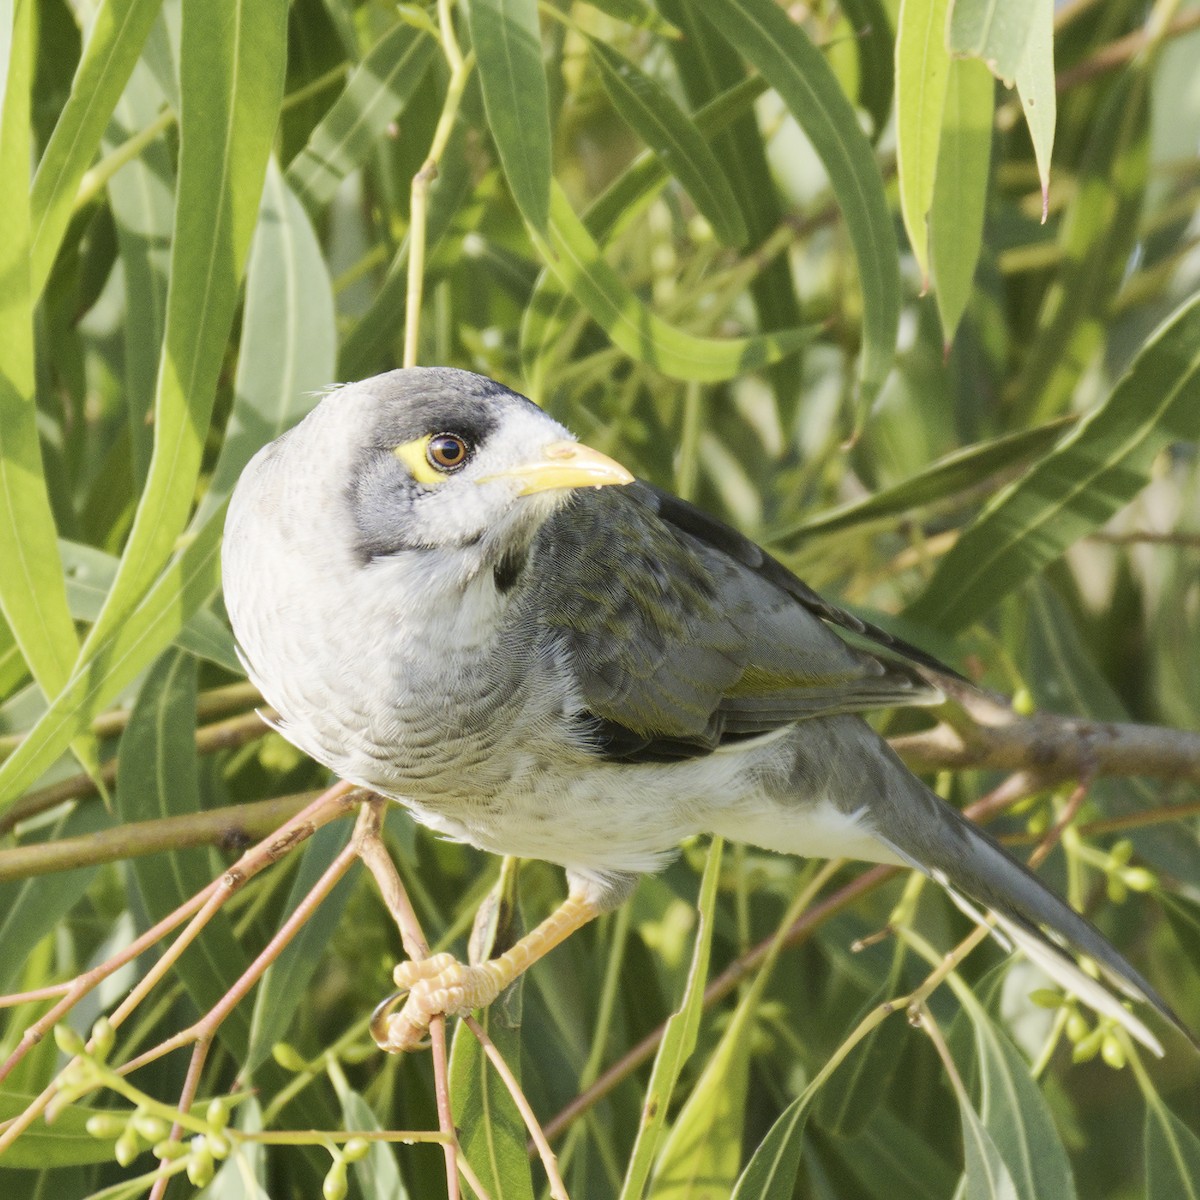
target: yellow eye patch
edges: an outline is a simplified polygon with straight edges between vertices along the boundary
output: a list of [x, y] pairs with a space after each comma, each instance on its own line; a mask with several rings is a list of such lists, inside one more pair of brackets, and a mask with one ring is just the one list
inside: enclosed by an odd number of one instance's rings
[[394, 448], [392, 452], [409, 470], [415, 481], [424, 484], [437, 484], [465, 464], [469, 456], [468, 444], [456, 434], [440, 433], [425, 436]]

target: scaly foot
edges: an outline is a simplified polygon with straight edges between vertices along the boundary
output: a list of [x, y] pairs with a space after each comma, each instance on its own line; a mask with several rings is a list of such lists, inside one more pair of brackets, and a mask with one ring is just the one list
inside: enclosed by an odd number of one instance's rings
[[[426, 959], [406, 961], [395, 966], [394, 977], [398, 990], [377, 1008], [371, 1024], [372, 1035], [381, 1049], [395, 1054], [419, 1048], [423, 1043], [433, 1018], [440, 1015], [461, 1016], [491, 1003], [505, 986], [503, 972], [497, 970], [494, 962], [471, 966], [461, 963], [450, 954], [441, 952]], [[399, 1013], [392, 1010], [400, 998], [405, 998]]]

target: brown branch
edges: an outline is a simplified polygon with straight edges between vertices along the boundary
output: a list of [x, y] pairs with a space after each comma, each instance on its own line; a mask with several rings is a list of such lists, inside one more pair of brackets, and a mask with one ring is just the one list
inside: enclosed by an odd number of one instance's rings
[[[1056, 91], [1061, 94], [1072, 88], [1127, 64], [1149, 45], [1152, 34], [1148, 27], [1142, 27], [1102, 47], [1083, 61], [1058, 73], [1056, 77]], [[1192, 9], [1177, 17], [1163, 30], [1157, 34], [1156, 40], [1162, 41], [1180, 36], [1200, 27], [1200, 9]]]
[[24, 845], [0, 851], [0, 883], [39, 875], [201, 845], [212, 845], [227, 851], [239, 851], [272, 833], [321, 794], [310, 792], [171, 817], [126, 824], [92, 834]]
[[[98, 792], [97, 780], [84, 772], [26, 794], [0, 817], [0, 835], [10, 832], [26, 819], [54, 808], [67, 801], [91, 796]], [[196, 736], [196, 749], [199, 754], [209, 754], [224, 749], [237, 748], [266, 735], [269, 731], [262, 718], [273, 716], [272, 710], [264, 709], [261, 717], [257, 711], [198, 728]], [[117, 761], [113, 759], [103, 764], [98, 774], [107, 788], [116, 781]]]
[[948, 769], [982, 769], [1006, 772], [1024, 772], [1041, 780], [1044, 786], [1070, 779], [1111, 776], [1140, 776], [1172, 781], [1200, 782], [1200, 734], [1154, 726], [1091, 720], [1041, 713], [1022, 718], [986, 696], [971, 697], [958, 695], [973, 723], [940, 724], [929, 731], [893, 738], [891, 744], [911, 769], [920, 772]]

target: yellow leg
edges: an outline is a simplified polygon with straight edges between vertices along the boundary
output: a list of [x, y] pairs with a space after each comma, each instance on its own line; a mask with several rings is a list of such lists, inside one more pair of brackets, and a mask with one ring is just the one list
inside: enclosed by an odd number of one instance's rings
[[[476, 966], [465, 965], [446, 953], [398, 964], [393, 975], [399, 991], [376, 1010], [371, 1032], [380, 1048], [391, 1053], [415, 1049], [423, 1040], [434, 1015], [463, 1015], [489, 1004], [526, 969], [602, 911], [593, 901], [573, 893], [545, 920], [502, 955]], [[407, 995], [400, 1012], [391, 1011], [396, 1002]]]

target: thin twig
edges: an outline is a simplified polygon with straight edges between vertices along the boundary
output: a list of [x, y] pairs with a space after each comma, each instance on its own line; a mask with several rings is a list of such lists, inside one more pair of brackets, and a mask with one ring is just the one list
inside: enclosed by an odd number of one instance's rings
[[469, 1015], [463, 1018], [466, 1025], [479, 1042], [492, 1065], [505, 1085], [525, 1124], [547, 1174], [551, 1196], [556, 1200], [570, 1200], [566, 1187], [559, 1172], [556, 1158], [547, 1138], [522, 1089], [503, 1056], [478, 1021]]
[[[381, 838], [385, 801], [377, 798], [366, 804], [355, 833], [354, 845], [356, 852], [374, 877], [382, 898], [397, 925], [405, 952], [413, 960], [429, 957], [429, 946], [402, 881]], [[450, 1098], [445, 1017], [438, 1015], [431, 1021], [429, 1029], [432, 1048], [435, 1083], [435, 1097], [440, 1129], [447, 1137], [443, 1144], [446, 1163], [448, 1200], [459, 1200], [458, 1174], [469, 1170], [459, 1149]]]

